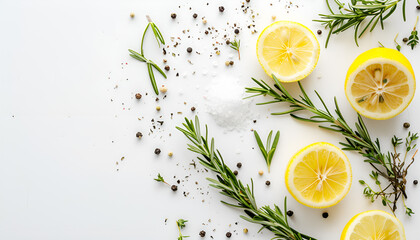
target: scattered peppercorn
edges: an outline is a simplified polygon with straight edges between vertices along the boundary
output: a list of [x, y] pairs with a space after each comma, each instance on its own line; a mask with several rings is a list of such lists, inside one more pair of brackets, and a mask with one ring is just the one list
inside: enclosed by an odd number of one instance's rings
[[158, 155], [162, 152], [161, 151], [159, 148], [156, 148], [154, 151], [155, 154]]
[[159, 107], [158, 105], [156, 108], [157, 111], [160, 111], [161, 109], [160, 105]]
[[191, 111], [195, 112], [194, 111], [197, 109], [195, 107], [191, 107]]
[[172, 19], [174, 19], [178, 16], [174, 13], [172, 13], [171, 16]]
[[173, 155], [173, 152], [169, 152], [168, 155], [170, 157], [174, 156]]
[[415, 7], [417, 8], [415, 9], [420, 10], [420, 5], [419, 5]]
[[229, 64], [230, 65], [234, 65], [234, 61], [230, 61]]
[[288, 210], [287, 212], [287, 216], [291, 217], [292, 215], [293, 217], [294, 212], [292, 210]]
[[239, 34], [240, 30], [239, 32], [239, 29], [235, 29], [234, 32], [235, 34]]
[[244, 228], [243, 231], [246, 235], [248, 233], [248, 229], [246, 228]]
[[192, 52], [192, 48], [190, 47], [188, 47], [187, 50], [188, 53], [191, 53]]
[[238, 164], [237, 162], [237, 167], [240, 168], [242, 167], [242, 163], [240, 161]]
[[198, 17], [197, 13], [194, 13], [193, 16], [193, 18], [197, 18]]
[[219, 6], [219, 10], [220, 12], [224, 12], [225, 8], [223, 6]]
[[238, 171], [236, 170], [233, 172], [235, 176], [238, 175]]
[[178, 189], [179, 188], [175, 185], [172, 185], [171, 187], [172, 191], [177, 191]]
[[168, 87], [162, 86], [162, 88], [161, 86], [159, 90], [161, 91], [159, 92], [166, 93], [168, 89], [166, 88]]
[[228, 62], [227, 60], [225, 63], [226, 66], [229, 66], [230, 64], [229, 60]]
[[413, 183], [415, 185], [419, 184], [418, 183], [418, 180], [414, 180]]
[[226, 45], [229, 45], [230, 44], [230, 40], [226, 40]]
[[408, 42], [408, 38], [404, 37], [406, 38], [403, 38], [403, 42], [406, 42], [404, 43]]
[[317, 33], [319, 35], [323, 34], [322, 33], [322, 30], [318, 30]]
[[143, 134], [141, 132], [137, 132], [136, 135], [137, 138], [142, 138]]
[[226, 235], [227, 238], [229, 238], [233, 235], [232, 234], [231, 232], [227, 232]]
[[406, 122], [403, 124], [404, 129], [405, 128], [409, 128], [410, 127], [410, 123]]
[[250, 1], [251, 0], [247, 0], [245, 1], [249, 3]]
[[203, 229], [202, 231], [199, 232], [199, 236], [201, 237], [205, 237], [206, 233]]
[[132, 13], [130, 13], [130, 17], [133, 18], [135, 17], [135, 15], [132, 11]]
[[261, 177], [263, 175], [263, 171], [261, 170], [260, 169], [258, 173]]
[[271, 183], [271, 182], [267, 180], [265, 183], [268, 187]]
[[139, 93], [136, 93], [135, 96], [136, 99], [141, 99], [142, 97], [143, 96]]
[[329, 216], [330, 215], [326, 212], [322, 213], [322, 215], [323, 218], [328, 218]]
[[170, 70], [170, 66], [166, 65], [165, 68], [166, 71], [169, 71]]
[[206, 29], [205, 34], [207, 35], [209, 33]]

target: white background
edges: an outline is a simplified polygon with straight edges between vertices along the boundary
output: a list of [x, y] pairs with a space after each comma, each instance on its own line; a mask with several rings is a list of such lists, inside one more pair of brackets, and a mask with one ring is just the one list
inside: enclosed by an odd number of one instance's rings
[[[296, 212], [289, 222], [299, 230], [320, 239], [338, 239], [345, 224], [354, 214], [371, 209], [384, 209], [379, 202], [372, 204], [363, 197], [359, 179], [367, 180], [370, 168], [358, 154], [347, 152], [353, 167], [353, 185], [347, 197], [336, 206], [326, 210], [331, 216], [324, 220], [321, 215], [324, 210], [311, 209], [298, 204], [285, 189], [283, 175], [287, 162], [296, 151], [313, 142], [326, 141], [337, 145], [342, 136], [318, 129], [315, 125], [295, 121], [287, 116], [270, 116], [271, 112], [283, 110], [282, 105], [262, 106], [251, 105], [248, 112], [253, 116], [241, 131], [229, 131], [217, 125], [207, 113], [204, 97], [213, 80], [219, 78], [238, 79], [241, 86], [252, 86], [251, 76], [271, 81], [261, 69], [255, 55], [256, 34], [245, 26], [251, 24], [251, 13], [241, 12], [241, 1], [183, 1], [104, 1], [0, 0], [0, 239], [8, 240], [29, 239], [176, 239], [178, 234], [175, 222], [178, 218], [189, 219], [183, 234], [197, 240], [200, 229], [207, 232], [206, 239], [224, 239], [227, 231], [234, 233], [232, 239], [270, 239], [273, 235], [267, 231], [257, 232], [260, 227], [239, 219], [240, 212], [222, 205], [219, 201], [225, 199], [215, 190], [208, 187], [205, 177], [215, 177], [198, 166], [195, 171], [189, 164], [196, 156], [186, 150], [186, 140], [174, 127], [193, 114], [189, 109], [194, 105], [202, 123], [208, 123], [217, 145], [233, 170], [238, 161], [244, 163], [239, 175], [244, 182], [254, 179], [257, 202], [260, 206], [277, 204], [282, 206], [284, 197], [288, 197], [289, 208]], [[415, 8], [415, 0], [410, 0], [407, 7], [408, 21], [403, 23], [400, 10], [386, 22], [384, 31], [377, 29], [360, 40], [360, 47], [355, 46], [351, 31], [332, 37], [329, 49], [322, 48], [318, 67], [303, 83], [313, 98], [312, 88], [318, 90], [330, 107], [335, 95], [349, 123], [353, 123], [356, 115], [344, 97], [343, 87], [346, 70], [357, 55], [381, 43], [393, 48], [394, 35], [408, 36], [419, 13]], [[322, 27], [313, 21], [319, 13], [328, 13], [324, 1], [294, 0], [291, 8], [287, 8], [290, 1], [251, 1], [250, 6], [254, 11], [256, 28], [259, 32], [277, 16], [277, 20], [296, 20], [315, 31]], [[150, 32], [145, 43], [145, 53], [163, 67], [162, 59], [166, 58], [171, 68], [167, 81], [156, 75], [159, 86], [164, 84], [169, 88], [166, 99], [155, 102], [145, 65], [129, 57], [127, 48], [139, 50], [140, 37], [146, 24], [145, 14], [150, 14], [160, 28], [172, 52], [180, 56], [163, 55]], [[392, 134], [407, 135], [401, 124], [410, 121], [412, 131], [417, 131], [420, 99], [417, 95], [408, 109], [400, 115], [387, 121], [365, 120], [373, 136], [378, 136], [387, 148]], [[279, 146], [273, 161], [271, 173], [258, 176], [257, 171], [266, 168], [251, 131], [256, 128], [264, 138], [270, 129], [282, 131]], [[207, 26], [213, 26], [233, 39], [233, 30], [225, 24], [237, 23], [240, 31], [242, 58], [238, 62], [235, 52], [226, 46], [219, 46], [222, 55], [210, 57], [214, 50], [213, 43], [224, 40], [204, 35], [205, 26], [200, 21], [204, 15], [208, 21]], [[416, 212], [420, 212], [420, 190], [412, 185], [413, 179], [420, 178], [420, 164], [415, 162], [408, 176], [408, 204]], [[404, 224], [408, 239], [418, 239], [420, 219], [417, 214], [408, 219], [400, 209], [398, 216]], [[403, 52], [412, 63], [416, 73], [420, 71], [420, 49], [411, 50], [403, 45]], [[173, 185], [177, 179], [183, 180], [176, 194], [163, 184], [152, 180], [159, 172]], [[160, 129], [149, 135], [152, 117], [158, 120], [160, 115], [165, 122]], [[179, 46], [175, 49], [169, 37], [180, 37]], [[236, 63], [227, 69], [224, 63], [230, 56]], [[137, 130], [145, 134], [141, 140], [134, 138]], [[202, 55], [185, 53], [188, 46]], [[163, 150], [158, 157], [153, 152], [157, 146]], [[222, 15], [217, 10], [221, 4], [227, 9]], [[296, 94], [296, 83], [286, 87]], [[139, 102], [133, 97], [138, 91], [143, 97]], [[324, 45], [326, 30], [318, 39]], [[169, 17], [172, 12], [179, 14], [175, 21]], [[271, 187], [264, 186], [266, 179], [271, 181]], [[175, 152], [171, 159], [166, 155], [169, 151]], [[249, 229], [247, 236], [242, 233], [244, 227]], [[159, 112], [155, 110], [157, 104], [163, 109]], [[200, 16], [193, 21], [192, 13]], [[137, 14], [130, 20], [130, 12]]]

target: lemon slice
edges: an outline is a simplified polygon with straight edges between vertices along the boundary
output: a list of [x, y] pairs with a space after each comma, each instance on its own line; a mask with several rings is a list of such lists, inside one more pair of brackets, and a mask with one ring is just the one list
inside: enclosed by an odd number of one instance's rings
[[386, 212], [379, 210], [373, 210], [361, 213], [355, 216], [348, 222], [343, 231], [340, 240], [376, 240], [378, 239], [383, 240], [404, 240], [406, 239], [403, 226], [401, 222], [396, 218], [390, 214]]
[[350, 190], [352, 175], [350, 163], [347, 157], [341, 150], [332, 144], [320, 142], [312, 144], [304, 148], [292, 157], [288, 165], [286, 172], [286, 185], [291, 195], [300, 203], [313, 208], [324, 208], [332, 206], [336, 204], [344, 198]]
[[299, 23], [287, 21], [278, 21], [265, 28], [260, 35], [257, 42], [257, 56], [260, 63], [264, 70], [271, 77], [273, 73], [281, 82], [292, 82], [301, 80], [310, 74], [314, 69], [319, 59], [320, 49], [319, 43], [312, 31], [306, 27]]
[[411, 65], [405, 56], [396, 50], [385, 48], [374, 48], [359, 55], [353, 63], [348, 71], [345, 84], [345, 89], [346, 95], [350, 103], [355, 110], [362, 115], [372, 119], [383, 120], [391, 118], [399, 114], [407, 108], [414, 96], [416, 86], [414, 73]]

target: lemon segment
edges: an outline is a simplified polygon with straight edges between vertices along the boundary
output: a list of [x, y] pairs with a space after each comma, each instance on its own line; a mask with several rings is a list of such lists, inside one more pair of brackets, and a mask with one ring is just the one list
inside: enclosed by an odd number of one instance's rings
[[286, 172], [286, 185], [291, 195], [300, 203], [309, 207], [316, 208], [324, 208], [332, 206], [338, 203], [346, 196], [350, 189], [352, 177], [352, 173], [350, 163], [345, 154], [338, 148], [332, 144], [319, 142], [312, 144], [306, 147], [293, 156], [288, 165]]
[[372, 119], [385, 120], [393, 117], [399, 114], [407, 108], [414, 96], [416, 86], [414, 72], [410, 62], [401, 53], [396, 50], [385, 48], [375, 48], [361, 54], [352, 64], [347, 74], [345, 85], [345, 90], [347, 98], [350, 103], [355, 110], [362, 115]]
[[375, 240], [379, 239], [384, 240], [404, 240], [406, 239], [403, 226], [401, 222], [397, 218], [386, 212], [379, 210], [373, 210], [361, 213], [355, 216], [348, 222], [343, 231], [340, 240]]
[[292, 82], [301, 80], [310, 74], [314, 69], [319, 59], [320, 49], [319, 43], [312, 31], [306, 27], [299, 23], [287, 21], [278, 21], [265, 28], [260, 35], [257, 42], [257, 56], [260, 63], [264, 70], [271, 77], [273, 73], [281, 82]]

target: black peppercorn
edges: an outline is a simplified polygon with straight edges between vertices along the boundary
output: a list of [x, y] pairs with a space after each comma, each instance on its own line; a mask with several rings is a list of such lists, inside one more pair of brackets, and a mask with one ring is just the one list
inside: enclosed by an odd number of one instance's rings
[[324, 218], [328, 218], [329, 214], [327, 212], [323, 212], [325, 213], [322, 213], [322, 217]]
[[137, 138], [142, 138], [143, 134], [141, 132], [137, 132], [136, 135]]
[[193, 18], [197, 18], [198, 16], [195, 12], [193, 15]]
[[228, 232], [226, 234], [227, 239], [228, 237], [229, 239], [232, 235], [232, 233]]
[[166, 65], [165, 68], [166, 71], [169, 71], [170, 70], [170, 66]]
[[418, 180], [414, 180], [413, 183], [415, 185], [419, 184], [418, 183]]
[[415, 9], [420, 10], [420, 5], [419, 5], [415, 7], [417, 8]]
[[222, 6], [220, 6], [219, 9], [220, 12], [224, 12], [225, 8]]
[[238, 171], [236, 170], [233, 172], [235, 176], [238, 175]]
[[206, 29], [205, 34], [207, 35], [209, 33]]
[[287, 211], [287, 216], [291, 217], [292, 215], [293, 217], [294, 212], [290, 210]]
[[230, 40], [226, 40], [226, 45], [229, 45], [230, 44]]
[[162, 151], [158, 148], [156, 148], [154, 152], [155, 154], [159, 155], [161, 152]]
[[235, 34], [239, 34], [240, 30], [239, 32], [239, 29], [235, 29], [234, 32]]
[[271, 183], [271, 182], [267, 180], [265, 183], [268, 187]]
[[190, 47], [188, 47], [187, 50], [188, 53], [191, 53], [192, 52], [192, 48]]
[[406, 42], [404, 43], [408, 42], [408, 38], [404, 37], [406, 38], [403, 38], [403, 42]]
[[322, 30], [318, 30], [317, 33], [319, 35], [323, 34], [322, 33]]
[[199, 236], [201, 237], [205, 237], [206, 233], [203, 229], [202, 231], [199, 232]]
[[171, 16], [172, 19], [174, 19], [178, 16], [174, 13], [172, 13]]
[[194, 111], [197, 109], [195, 107], [191, 107], [191, 111], [195, 112]]
[[234, 65], [234, 63], [235, 62], [231, 61], [230, 60], [229, 65]]
[[175, 185], [172, 185], [171, 188], [172, 191], [177, 191], [178, 189], [179, 188]]
[[405, 128], [409, 128], [410, 127], [410, 123], [406, 122], [403, 124], [404, 129]]
[[136, 93], [135, 96], [136, 99], [141, 99], [142, 95], [140, 93]]
[[247, 0], [245, 1], [249, 3], [250, 1], [251, 0]]
[[240, 168], [242, 167], [242, 163], [240, 161], [238, 164], [237, 162], [237, 167]]

